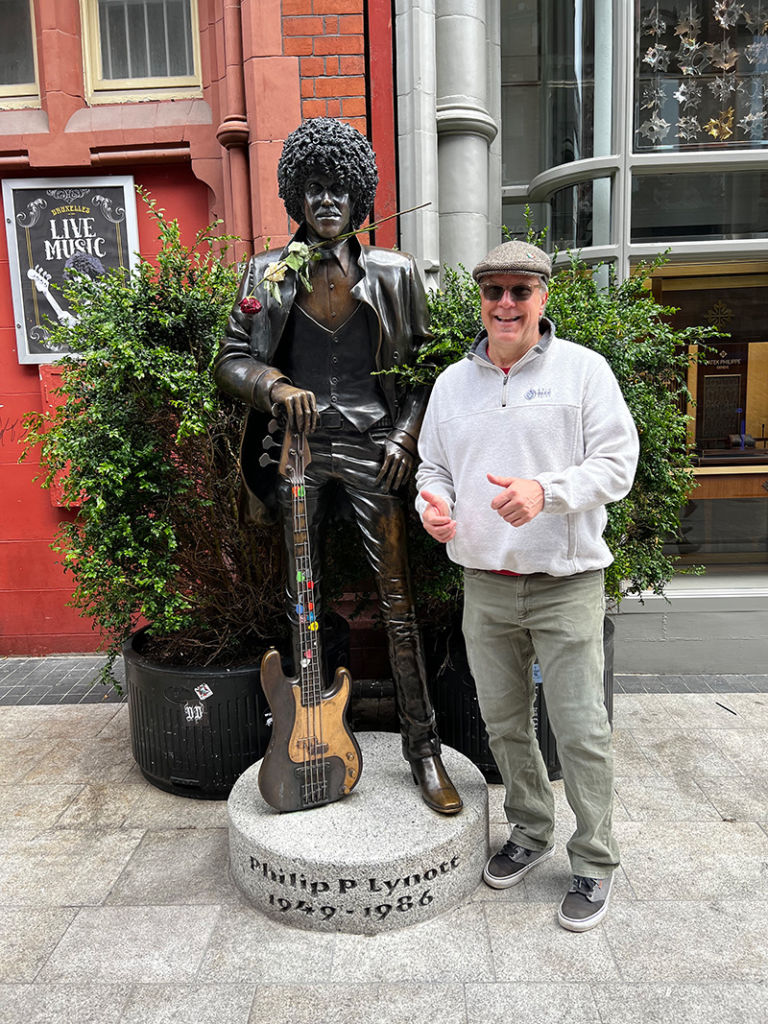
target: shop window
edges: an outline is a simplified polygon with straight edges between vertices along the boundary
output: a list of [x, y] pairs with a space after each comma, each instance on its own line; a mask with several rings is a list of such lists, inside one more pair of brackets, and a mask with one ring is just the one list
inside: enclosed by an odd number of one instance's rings
[[[607, 177], [566, 186], [553, 193], [546, 202], [534, 204], [530, 207], [533, 225], [536, 231], [546, 230], [546, 248], [563, 250], [609, 244], [611, 235], [611, 180]], [[527, 230], [525, 219], [525, 206], [507, 200], [503, 205], [503, 223], [513, 237], [525, 237]]]
[[768, 332], [766, 312], [768, 265], [755, 263], [734, 265], [717, 274], [693, 267], [668, 269], [669, 276], [652, 280], [654, 295], [660, 302], [677, 309], [671, 320], [678, 329], [704, 324], [717, 327], [726, 336], [712, 341], [704, 359], [692, 363], [687, 384], [694, 400], [688, 409], [690, 420], [689, 436], [694, 455], [696, 485], [682, 514], [678, 536], [667, 547], [688, 562], [718, 566], [768, 563]]
[[0, 39], [0, 107], [26, 106], [39, 104], [36, 68], [33, 13], [31, 0], [0, 0], [0, 23], [4, 27]]
[[85, 63], [90, 99], [96, 102], [114, 101], [123, 98], [173, 98], [200, 94], [198, 30], [196, 4], [189, 0], [81, 0], [83, 10]]
[[689, 150], [760, 147], [768, 143], [768, 111], [766, 107], [766, 77], [768, 73], [768, 3], [763, 0], [744, 2], [721, 0], [664, 3], [641, 0], [636, 1], [634, 131], [636, 151]]
[[526, 184], [543, 170], [578, 160], [611, 153], [613, 29], [613, 6], [610, 0], [501, 0], [502, 177], [505, 185]]
[[738, 171], [719, 173], [711, 171], [705, 172], [667, 173], [634, 176], [632, 184], [631, 242], [659, 242], [661, 248], [670, 241], [761, 238], [768, 234], [768, 171]]

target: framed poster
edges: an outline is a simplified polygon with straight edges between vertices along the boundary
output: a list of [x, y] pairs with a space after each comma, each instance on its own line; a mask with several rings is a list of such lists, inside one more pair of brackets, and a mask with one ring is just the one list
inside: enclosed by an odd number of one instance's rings
[[138, 232], [134, 184], [131, 176], [110, 176], [61, 179], [6, 179], [2, 184], [19, 363], [48, 363], [58, 360], [68, 350], [51, 342], [49, 326], [57, 321], [71, 324], [74, 319], [60, 290], [72, 273], [80, 272], [95, 278], [110, 270], [120, 268], [128, 274], [138, 261]]

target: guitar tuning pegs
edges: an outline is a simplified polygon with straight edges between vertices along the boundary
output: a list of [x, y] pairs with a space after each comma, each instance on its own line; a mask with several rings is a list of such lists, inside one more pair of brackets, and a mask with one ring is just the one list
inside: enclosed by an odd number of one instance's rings
[[280, 448], [281, 446], [270, 436], [265, 436], [262, 440], [262, 448], [267, 452], [274, 448]]
[[269, 454], [265, 453], [260, 456], [259, 460], [259, 464], [262, 468], [266, 468], [269, 464], [275, 464], [277, 460], [273, 459]]
[[279, 423], [277, 418], [271, 418], [268, 424], [268, 431], [270, 435], [274, 434], [279, 428]]

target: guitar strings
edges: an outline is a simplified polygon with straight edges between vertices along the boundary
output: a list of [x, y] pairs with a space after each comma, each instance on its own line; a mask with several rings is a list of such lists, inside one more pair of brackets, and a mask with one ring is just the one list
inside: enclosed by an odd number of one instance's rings
[[300, 677], [302, 682], [302, 697], [305, 704], [306, 737], [303, 756], [305, 784], [308, 776], [311, 798], [308, 802], [315, 803], [326, 799], [327, 791], [325, 748], [323, 733], [322, 701], [320, 684], [319, 645], [316, 635], [319, 631], [319, 622], [317, 616], [306, 510], [305, 472], [304, 453], [305, 447], [303, 434], [299, 434], [297, 441], [297, 457], [298, 477], [292, 490], [294, 525], [301, 526], [303, 554], [296, 557], [299, 630], [301, 649]]

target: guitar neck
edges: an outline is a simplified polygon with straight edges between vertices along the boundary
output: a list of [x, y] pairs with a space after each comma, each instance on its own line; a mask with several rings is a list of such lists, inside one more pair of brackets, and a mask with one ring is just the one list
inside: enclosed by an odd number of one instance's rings
[[301, 655], [298, 670], [301, 688], [302, 702], [305, 706], [316, 706], [322, 703], [323, 684], [319, 637], [319, 623], [316, 611], [313, 574], [307, 520], [304, 476], [302, 471], [294, 480], [292, 486], [292, 504], [297, 602], [295, 610], [298, 618]]

